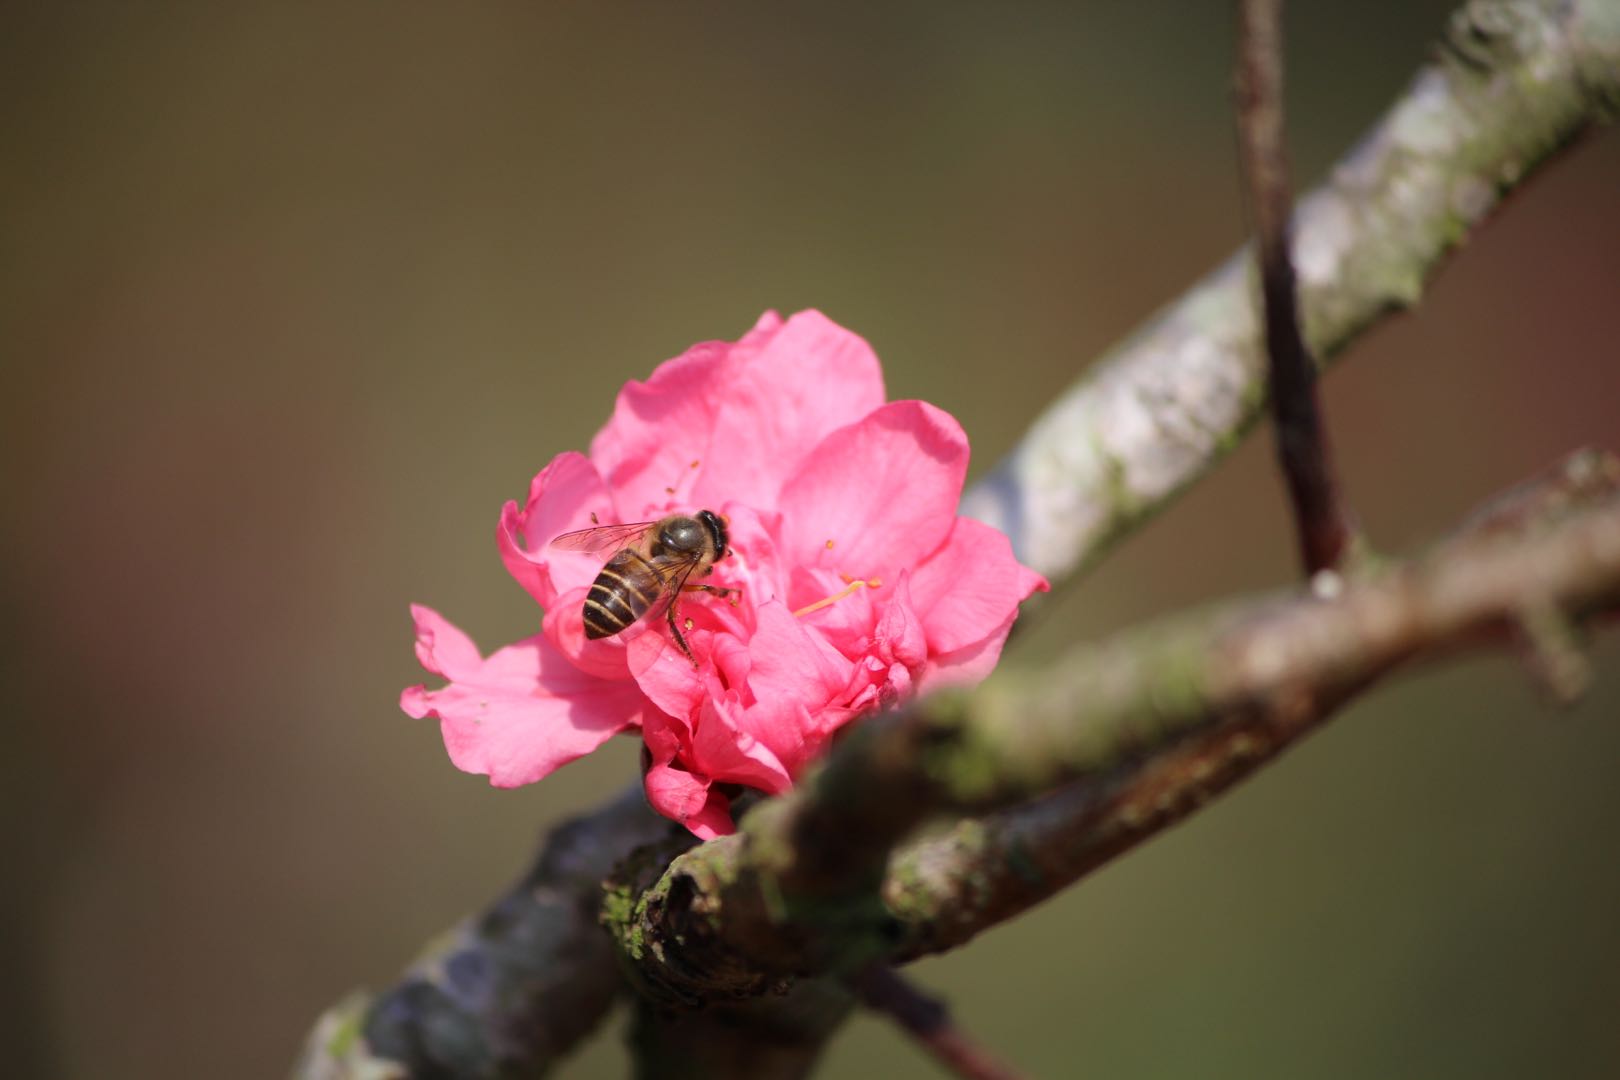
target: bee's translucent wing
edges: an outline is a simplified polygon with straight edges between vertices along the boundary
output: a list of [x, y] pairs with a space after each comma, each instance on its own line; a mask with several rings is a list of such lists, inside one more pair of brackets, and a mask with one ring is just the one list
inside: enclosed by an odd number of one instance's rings
[[646, 622], [653, 623], [662, 618], [668, 608], [681, 593], [688, 579], [699, 564], [697, 557], [689, 560], [670, 561], [656, 567], [664, 583], [663, 591], [642, 617]]
[[656, 522], [642, 522], [601, 526], [565, 533], [553, 538], [547, 546], [554, 549], [572, 551], [593, 552], [628, 546], [641, 538]]
[[658, 568], [665, 584], [659, 596], [631, 629], [622, 634], [627, 652], [627, 663], [632, 675], [639, 678], [660, 662], [675, 662], [684, 666], [692, 663], [674, 641], [666, 624], [666, 616], [671, 605], [677, 602], [687, 581], [700, 563], [695, 559], [668, 564]]

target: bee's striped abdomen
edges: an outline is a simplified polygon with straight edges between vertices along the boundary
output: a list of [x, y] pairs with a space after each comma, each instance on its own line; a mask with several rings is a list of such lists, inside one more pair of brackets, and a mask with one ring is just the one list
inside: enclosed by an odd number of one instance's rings
[[651, 563], [636, 550], [626, 549], [617, 553], [604, 567], [588, 591], [584, 606], [583, 619], [586, 638], [599, 639], [618, 634], [636, 622], [662, 593], [663, 580]]

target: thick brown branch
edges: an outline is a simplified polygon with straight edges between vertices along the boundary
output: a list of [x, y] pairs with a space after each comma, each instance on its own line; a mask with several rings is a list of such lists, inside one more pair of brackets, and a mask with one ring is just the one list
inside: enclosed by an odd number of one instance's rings
[[[1043, 799], [988, 816], [964, 821], [946, 833], [902, 849], [891, 866], [885, 894], [891, 908], [908, 913], [908, 937], [896, 954], [901, 960], [958, 946], [980, 931], [1024, 911], [1199, 808], [1205, 802], [1244, 779], [1310, 732], [1340, 702], [1324, 697], [1312, 711], [1274, 713], [1227, 724], [1133, 770], [1124, 771], [1102, 783], [1075, 783]], [[1525, 538], [1586, 508], [1601, 505], [1620, 491], [1620, 459], [1587, 449], [1571, 455], [1553, 469], [1495, 499], [1467, 519], [1457, 533], [1427, 557], [1432, 562], [1479, 544]]]
[[[1442, 256], [1557, 147], [1620, 110], [1620, 0], [1474, 0], [1454, 20], [1441, 59], [1420, 73], [1404, 98], [1298, 212], [1296, 246], [1308, 338], [1329, 357], [1387, 311], [1413, 303]], [[1118, 348], [1039, 420], [1015, 453], [969, 493], [963, 509], [1006, 530], [1023, 560], [1058, 580], [1089, 564], [1233, 447], [1259, 411], [1262, 368], [1246, 268], [1240, 257], [1220, 269]], [[883, 885], [894, 911], [875, 904], [825, 908], [821, 921], [879, 930], [872, 954], [913, 954], [947, 947], [1052, 892], [1129, 843], [1132, 820], [1140, 838], [1152, 832], [1144, 812], [1163, 814], [1220, 787], [1221, 762], [1257, 756], [1251, 731], [1231, 722], [1158, 761], [1159, 781], [1145, 769], [1134, 787], [1093, 780], [1017, 809], [961, 824], [945, 838], [904, 848]], [[516, 1009], [497, 994], [451, 1002], [441, 1029], [436, 1008], [410, 1008], [398, 1039], [424, 1047], [464, 1037], [461, 1072], [448, 1065], [437, 1075], [485, 1075], [475, 1066], [516, 1052], [511, 1071], [537, 1075], [596, 1019], [611, 992], [589, 920], [600, 896], [584, 899], [584, 874], [536, 895], [535, 918], [514, 922], [527, 933], [491, 933], [486, 956], [496, 968], [533, 971]], [[325, 1014], [311, 1037], [299, 1076], [406, 1075], [406, 1065], [373, 1053], [363, 1037], [371, 999], [359, 994]], [[637, 828], [662, 829], [631, 803], [642, 826], [617, 830], [625, 806], [612, 806], [573, 826], [596, 840], [579, 865], [606, 868], [642, 841]], [[431, 998], [455, 944], [435, 947], [384, 999]], [[702, 888], [688, 894], [696, 930], [713, 925]], [[525, 1025], [554, 1008], [573, 1018], [530, 1035]], [[867, 843], [860, 860], [880, 867], [884, 843]], [[702, 849], [735, 856], [745, 841], [734, 838]], [[821, 953], [859, 968], [860, 949]], [[1062, 856], [1072, 840], [1069, 863], [1033, 863], [1031, 854]], [[729, 864], [718, 858], [690, 867], [698, 877]], [[814, 955], [818, 935], [801, 937], [798, 956]], [[480, 922], [456, 930], [456, 943], [477, 935]], [[759, 899], [766, 912], [781, 913], [782, 897]], [[508, 1024], [533, 1043], [519, 1050]], [[1036, 882], [1019, 894], [1010, 878]], [[883, 828], [903, 832], [903, 815]]]
[[1329, 440], [1317, 394], [1317, 366], [1303, 337], [1297, 303], [1295, 270], [1290, 252], [1292, 197], [1284, 133], [1281, 0], [1240, 0], [1237, 112], [1241, 158], [1255, 220], [1263, 303], [1267, 395], [1276, 429], [1277, 453], [1291, 505], [1306, 576], [1340, 567], [1351, 546], [1352, 526], [1333, 465]]
[[[686, 852], [613, 928], [649, 982], [697, 999], [716, 993], [755, 993], [768, 977], [851, 969], [882, 955], [905, 957], [952, 946], [1165, 827], [1284, 748], [1350, 697], [1399, 664], [1507, 640], [1526, 609], [1549, 606], [1572, 618], [1620, 606], [1620, 496], [1607, 492], [1587, 506], [1541, 520], [1528, 532], [1498, 528], [1449, 540], [1429, 555], [1350, 582], [1334, 600], [1299, 591], [1161, 622], [1078, 652], [1034, 678], [998, 677], [968, 700], [871, 722], [837, 749], [824, 769], [797, 793], [763, 804], [744, 820], [740, 834]], [[863, 900], [860, 883], [836, 890], [825, 854], [799, 854], [808, 821], [820, 829], [875, 829], [863, 810], [874, 798], [891, 804], [876, 830], [891, 842], [934, 810], [1004, 805], [1078, 781], [1085, 782], [1001, 821], [966, 823], [954, 835], [901, 851], [889, 869], [879, 907]], [[862, 854], [853, 879], [863, 884], [871, 862]], [[1026, 847], [1030, 830], [1043, 822], [1043, 843]], [[992, 865], [1012, 866], [997, 880]]]
[[827, 1040], [854, 1008], [855, 997], [840, 981], [828, 979], [803, 979], [777, 995], [738, 1001], [713, 1001], [701, 1010], [671, 1010], [643, 996], [635, 1000], [630, 1039], [635, 1061], [635, 1080], [798, 1080], [812, 1073]]
[[467, 920], [434, 942], [397, 984], [376, 997], [357, 991], [327, 1012], [312, 1031], [294, 1075], [302, 1080], [329, 1080], [365, 1076], [381, 1080], [419, 1076], [538, 1077], [596, 1025], [623, 986], [612, 946], [597, 926], [602, 880], [627, 851], [670, 836], [672, 825], [647, 809], [638, 784], [595, 812], [561, 824], [548, 835], [532, 868], [482, 915]]

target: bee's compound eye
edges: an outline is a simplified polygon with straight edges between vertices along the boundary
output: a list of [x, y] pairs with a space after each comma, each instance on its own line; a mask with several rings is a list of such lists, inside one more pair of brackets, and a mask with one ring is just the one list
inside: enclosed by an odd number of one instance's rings
[[720, 515], [708, 510], [702, 510], [697, 517], [708, 531], [713, 542], [716, 560], [725, 558], [729, 551], [729, 518], [724, 515]]

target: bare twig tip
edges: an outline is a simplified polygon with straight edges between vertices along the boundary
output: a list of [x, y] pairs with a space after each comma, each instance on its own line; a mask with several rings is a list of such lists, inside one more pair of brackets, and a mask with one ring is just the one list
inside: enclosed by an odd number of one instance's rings
[[1557, 705], [1569, 707], [1579, 700], [1590, 686], [1593, 675], [1590, 661], [1583, 647], [1580, 632], [1574, 621], [1555, 605], [1548, 603], [1534, 603], [1520, 611], [1517, 622], [1527, 652], [1530, 669], [1550, 699]]

